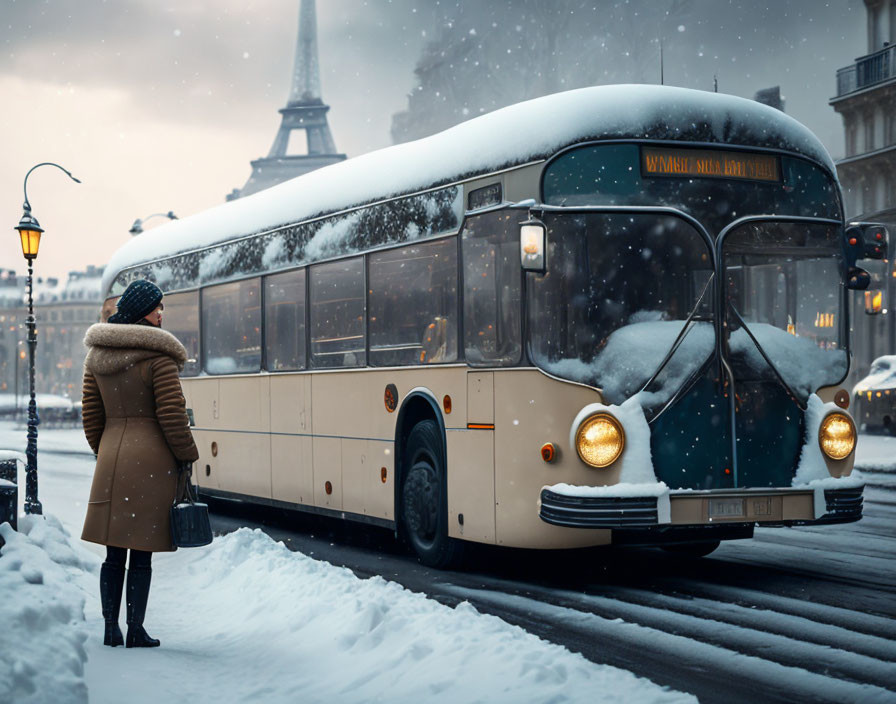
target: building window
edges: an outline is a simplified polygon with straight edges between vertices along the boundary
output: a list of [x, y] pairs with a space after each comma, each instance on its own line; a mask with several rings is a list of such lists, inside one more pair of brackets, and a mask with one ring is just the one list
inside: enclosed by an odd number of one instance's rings
[[369, 309], [370, 365], [393, 366], [452, 362], [457, 360], [457, 239], [452, 238], [430, 243], [410, 246], [369, 255]]
[[313, 266], [310, 271], [310, 304], [311, 366], [319, 368], [340, 367], [357, 367], [366, 365], [366, 342], [365, 338], [366, 310], [364, 259], [360, 257]]
[[873, 151], [875, 147], [874, 132], [874, 117], [872, 113], [867, 113], [863, 118], [864, 144], [864, 148], [865, 152]]
[[298, 370], [305, 368], [305, 287], [306, 275], [304, 269], [265, 277], [265, 311], [264, 318], [265, 340], [265, 367], [270, 371]]
[[203, 290], [201, 304], [204, 369], [211, 374], [245, 373], [259, 371], [261, 367], [261, 297], [260, 279], [256, 278], [232, 283], [209, 287]]
[[199, 295], [198, 291], [167, 295], [164, 298], [163, 327], [173, 334], [185, 347], [187, 354], [187, 359], [182, 374], [184, 376], [194, 376], [199, 374], [200, 368]]

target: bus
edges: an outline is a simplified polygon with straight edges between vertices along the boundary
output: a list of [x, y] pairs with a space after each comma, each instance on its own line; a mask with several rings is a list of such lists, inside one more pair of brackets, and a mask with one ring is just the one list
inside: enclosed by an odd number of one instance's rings
[[150, 279], [165, 291], [165, 325], [189, 350], [182, 383], [200, 456], [193, 473], [201, 495], [304, 511], [394, 529], [428, 566], [456, 564], [468, 543], [549, 550], [609, 545], [651, 545], [694, 555], [708, 554], [722, 540], [751, 537], [755, 526], [837, 524], [861, 518], [863, 482], [852, 474], [857, 430], [849, 412], [848, 290], [868, 285], [858, 261], [879, 255], [886, 232], [869, 224], [848, 229], [832, 159], [811, 131], [778, 110], [742, 98], [679, 88], [640, 85], [591, 87], [527, 101], [468, 121], [434, 136], [350, 159], [137, 236], [115, 253], [103, 276], [107, 312], [132, 279]]

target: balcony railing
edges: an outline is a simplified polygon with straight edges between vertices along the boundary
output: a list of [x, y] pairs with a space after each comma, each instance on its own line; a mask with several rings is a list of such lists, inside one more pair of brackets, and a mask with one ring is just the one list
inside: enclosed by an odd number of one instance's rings
[[872, 54], [859, 58], [853, 65], [837, 70], [837, 97], [851, 93], [891, 79], [896, 78], [896, 45], [884, 47], [884, 48]]

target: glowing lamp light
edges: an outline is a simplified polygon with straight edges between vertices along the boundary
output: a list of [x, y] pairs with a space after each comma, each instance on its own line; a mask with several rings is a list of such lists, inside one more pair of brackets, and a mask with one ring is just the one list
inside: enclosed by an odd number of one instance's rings
[[537, 219], [530, 219], [520, 223], [520, 252], [522, 269], [544, 274], [546, 268], [545, 263], [545, 225]]
[[575, 441], [576, 449], [582, 461], [593, 467], [600, 468], [607, 467], [616, 461], [621, 455], [625, 445], [625, 435], [622, 427], [616, 418], [607, 413], [598, 413], [583, 421], [576, 432]]
[[37, 220], [31, 213], [30, 209], [26, 209], [15, 229], [19, 231], [23, 256], [29, 261], [33, 260], [37, 257], [40, 243], [41, 235], [44, 231], [40, 226]]
[[836, 412], [828, 415], [823, 421], [819, 430], [819, 445], [824, 454], [832, 460], [842, 460], [848, 457], [855, 449], [856, 439], [856, 430], [851, 418], [845, 414]]

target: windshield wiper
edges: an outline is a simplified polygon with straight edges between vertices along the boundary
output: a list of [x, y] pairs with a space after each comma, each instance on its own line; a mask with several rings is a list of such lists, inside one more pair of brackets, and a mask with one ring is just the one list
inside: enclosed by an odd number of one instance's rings
[[772, 370], [778, 380], [786, 390], [788, 394], [801, 410], [806, 411], [807, 405], [801, 401], [784, 379], [756, 338], [750, 330], [748, 326], [733, 303], [729, 302], [729, 306], [736, 319], [742, 328], [750, 338], [763, 358]]
[[708, 279], [692, 310], [688, 316], [682, 329], [665, 357], [655, 372], [641, 388], [638, 393], [645, 391], [656, 379], [668, 363], [682, 343], [684, 339], [693, 327], [692, 324], [698, 310], [715, 276], [715, 272], [713, 272]]

